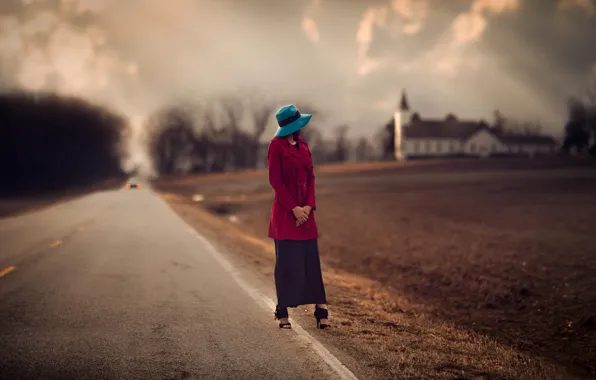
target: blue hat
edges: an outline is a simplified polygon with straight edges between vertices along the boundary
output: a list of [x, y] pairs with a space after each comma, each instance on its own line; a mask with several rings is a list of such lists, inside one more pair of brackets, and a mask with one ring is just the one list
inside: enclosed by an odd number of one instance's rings
[[300, 114], [297, 108], [293, 105], [287, 105], [280, 108], [277, 112], [276, 116], [279, 127], [276, 132], [274, 136], [280, 137], [287, 136], [297, 131], [307, 125], [307, 124], [313, 116], [310, 114]]

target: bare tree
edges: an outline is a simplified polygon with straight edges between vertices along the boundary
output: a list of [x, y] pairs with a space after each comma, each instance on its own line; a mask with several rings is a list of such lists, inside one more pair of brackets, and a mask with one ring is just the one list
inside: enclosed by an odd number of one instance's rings
[[[577, 153], [582, 153], [586, 148], [591, 155], [596, 156], [596, 76], [593, 76], [579, 92], [577, 96], [571, 97], [568, 101], [568, 119], [564, 127], [565, 137], [562, 149], [564, 153], [568, 153], [574, 147]], [[589, 145], [592, 140], [592, 146]]]
[[248, 159], [247, 167], [256, 168], [258, 164], [261, 144], [260, 141], [272, 118], [275, 108], [273, 102], [268, 101], [263, 95], [259, 96], [257, 91], [252, 91], [252, 96], [247, 99], [249, 99], [247, 108], [251, 119], [252, 129]]
[[493, 127], [496, 133], [500, 133], [518, 135], [539, 135], [542, 131], [542, 126], [539, 121], [535, 121], [521, 120], [508, 117], [504, 116], [498, 109], [494, 113], [494, 121]]
[[[197, 172], [221, 171], [256, 168], [261, 158], [262, 150], [261, 138], [272, 120], [275, 105], [255, 89], [245, 89], [231, 94], [223, 95], [201, 103], [179, 102], [178, 106], [157, 112], [151, 120], [155, 126], [150, 130], [161, 136], [153, 141], [152, 149], [159, 172], [170, 173], [185, 160], [190, 161], [190, 170]], [[305, 136], [311, 145], [320, 145], [319, 149], [314, 148], [313, 159], [325, 160], [327, 151], [317, 130], [312, 125], [302, 131], [312, 132], [312, 136]], [[306, 106], [300, 109], [304, 113], [315, 113]], [[188, 125], [188, 128], [174, 127], [180, 124]], [[174, 152], [172, 146], [184, 146]], [[185, 122], [174, 122], [184, 118]], [[316, 153], [322, 156], [315, 158]], [[184, 117], [175, 117], [184, 114]]]
[[253, 96], [248, 98], [248, 106], [247, 106], [251, 119], [253, 129], [252, 132], [253, 138], [258, 141], [262, 136], [270, 122], [274, 112], [275, 108], [274, 104], [266, 99], [262, 96], [256, 95], [253, 91]]
[[496, 127], [503, 126], [506, 122], [507, 119], [504, 116], [500, 110], [495, 110], [493, 114], [494, 118], [494, 124]]
[[213, 165], [216, 147], [214, 143], [214, 139], [217, 132], [213, 112], [211, 105], [203, 104], [195, 107], [195, 113], [197, 129], [195, 133], [195, 138], [193, 142], [192, 155], [192, 172], [210, 172]]
[[380, 158], [383, 160], [390, 160], [394, 159], [394, 143], [395, 145], [394, 139], [395, 135], [394, 118], [391, 118], [378, 132], [375, 136], [375, 140], [377, 147], [380, 152]]
[[586, 106], [586, 104], [576, 97], [571, 97], [568, 102], [568, 120], [565, 126], [565, 138], [562, 149], [564, 153], [569, 153], [572, 148], [575, 148], [578, 153], [582, 153], [588, 147], [590, 138], [590, 127], [589, 123], [590, 115], [590, 111]]
[[183, 108], [175, 106], [170, 106], [159, 111], [149, 119], [147, 129], [148, 133], [147, 137], [148, 141], [149, 151], [154, 162], [154, 166], [160, 174], [170, 174], [185, 170], [184, 166], [190, 166], [190, 159], [193, 148], [194, 138], [194, 121], [191, 115]]
[[495, 132], [499, 134], [503, 133], [508, 121], [501, 112], [500, 110], [495, 110], [493, 114], [494, 119], [493, 122], [493, 128]]
[[232, 94], [219, 97], [209, 108], [209, 112], [203, 112], [202, 120], [205, 125], [205, 129], [209, 134], [210, 147], [204, 146], [208, 143], [203, 139], [197, 148], [210, 150], [214, 146], [216, 147], [210, 170], [219, 170], [257, 168], [261, 148], [260, 140], [268, 125], [274, 109], [273, 103], [268, 101], [256, 89], [245, 89]]
[[356, 145], [355, 152], [357, 161], [368, 161], [372, 159], [374, 155], [374, 149], [366, 137], [361, 137], [358, 141]]
[[246, 154], [247, 146], [242, 142], [246, 142], [246, 132], [242, 130], [241, 121], [244, 114], [244, 109], [241, 97], [230, 95], [226, 95], [221, 98], [219, 103], [222, 113], [222, 122], [219, 135], [221, 144], [217, 147], [221, 154], [222, 163], [224, 168], [240, 169], [244, 167], [246, 160]]
[[330, 153], [328, 161], [332, 162], [344, 162], [348, 159], [349, 151], [349, 141], [347, 135], [349, 128], [347, 125], [342, 125], [337, 127], [335, 133], [334, 149]]
[[[586, 122], [592, 141], [592, 146], [588, 148], [591, 155], [596, 156], [596, 75], [594, 75], [584, 88], [582, 99], [583, 97], [583, 103], [586, 109]], [[587, 138], [590, 140], [590, 137]]]

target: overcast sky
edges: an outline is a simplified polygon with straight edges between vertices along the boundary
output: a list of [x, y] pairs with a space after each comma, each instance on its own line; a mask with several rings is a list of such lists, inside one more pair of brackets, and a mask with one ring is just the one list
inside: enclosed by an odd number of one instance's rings
[[561, 128], [565, 117], [565, 100], [596, 74], [596, 0], [308, 0], [302, 1], [258, 0], [0, 0], [0, 28], [1, 86], [34, 89], [49, 88], [107, 104], [129, 116], [145, 117], [158, 107], [178, 99], [203, 100], [215, 95], [249, 87], [259, 88], [280, 107], [284, 102], [312, 103], [322, 112], [321, 125], [329, 128], [344, 122], [350, 123], [352, 135], [371, 135], [390, 118], [404, 87], [408, 93], [411, 107], [425, 117], [442, 117], [451, 111], [460, 117], [491, 120], [493, 111], [499, 108], [504, 114], [528, 120], [541, 120], [552, 133]]

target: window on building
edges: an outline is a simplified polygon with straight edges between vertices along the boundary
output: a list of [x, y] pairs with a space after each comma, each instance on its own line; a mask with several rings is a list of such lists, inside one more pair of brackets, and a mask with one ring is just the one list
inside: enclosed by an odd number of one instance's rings
[[419, 142], [417, 141], [416, 140], [413, 144], [414, 152], [418, 153], [419, 151]]
[[441, 143], [442, 145], [441, 141], [437, 141], [436, 144], [436, 152], [441, 152]]
[[431, 150], [430, 146], [430, 142], [428, 141], [426, 141], [425, 144], [425, 150], [426, 152], [430, 152]]
[[476, 152], [476, 144], [474, 143], [473, 142], [470, 146], [471, 153], [472, 152]]
[[453, 152], [455, 151], [455, 147], [453, 142], [450, 142], [449, 145], [449, 152]]

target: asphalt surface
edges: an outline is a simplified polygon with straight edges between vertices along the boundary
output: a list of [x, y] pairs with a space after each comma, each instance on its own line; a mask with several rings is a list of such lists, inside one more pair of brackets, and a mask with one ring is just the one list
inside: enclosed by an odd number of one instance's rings
[[207, 250], [207, 246], [189, 232], [188, 226], [154, 193], [145, 187], [98, 193], [31, 214], [0, 220], [0, 379], [335, 379], [337, 375], [299, 334], [278, 328], [270, 312], [258, 305]]

